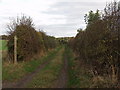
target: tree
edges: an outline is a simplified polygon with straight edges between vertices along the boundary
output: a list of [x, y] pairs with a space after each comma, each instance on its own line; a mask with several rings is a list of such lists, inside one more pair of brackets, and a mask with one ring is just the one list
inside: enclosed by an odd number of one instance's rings
[[14, 36], [16, 35], [18, 39], [17, 42], [17, 51], [18, 61], [25, 60], [30, 60], [31, 57], [35, 54], [39, 52], [40, 52], [40, 46], [39, 37], [36, 30], [34, 29], [34, 25], [32, 19], [29, 17], [27, 17], [23, 15], [21, 18], [17, 17], [17, 20], [13, 20], [10, 25], [8, 25], [9, 30], [8, 45], [8, 49], [9, 55], [13, 61], [13, 57], [14, 53], [13, 54], [14, 46]]
[[[101, 18], [98, 9], [95, 14], [93, 11], [90, 11], [88, 15], [86, 13], [85, 17], [85, 21], [87, 25], [86, 29], [84, 31], [80, 30], [74, 39], [72, 39], [71, 44], [74, 51], [80, 59], [80, 61], [82, 57], [82, 59], [88, 66], [89, 64], [94, 75], [99, 76], [97, 75], [104, 77], [104, 78], [109, 77], [109, 80], [111, 80], [111, 82], [107, 82], [106, 84], [110, 86], [108, 87], [115, 87], [120, 80], [120, 58], [120, 47], [119, 49], [120, 43], [120, 38], [119, 40], [120, 34], [120, 4], [116, 2], [115, 2], [108, 4], [105, 9], [104, 13]], [[103, 84], [105, 85], [105, 83]]]
[[90, 10], [88, 14], [85, 14], [84, 18], [86, 19], [84, 19], [87, 25], [89, 25], [93, 23], [101, 18], [100, 16], [99, 9], [98, 11], [97, 9], [95, 14], [91, 9], [91, 12]]
[[120, 23], [120, 10], [119, 6], [120, 7], [119, 3], [115, 2], [114, 2], [112, 3], [111, 3], [107, 5], [106, 6], [105, 10], [104, 19], [105, 20], [107, 24], [107, 28], [109, 33], [109, 37], [106, 43], [106, 44], [108, 47], [108, 55], [109, 59], [108, 62], [110, 63], [110, 67], [112, 71], [111, 76], [112, 74], [112, 81], [113, 83], [117, 82], [118, 78], [119, 78], [120, 81], [120, 78], [118, 76], [120, 75], [119, 71], [120, 73], [120, 61], [119, 59], [120, 55], [120, 51], [119, 47], [120, 45], [120, 41], [119, 37], [120, 35], [119, 30], [120, 32], [120, 25], [119, 27]]

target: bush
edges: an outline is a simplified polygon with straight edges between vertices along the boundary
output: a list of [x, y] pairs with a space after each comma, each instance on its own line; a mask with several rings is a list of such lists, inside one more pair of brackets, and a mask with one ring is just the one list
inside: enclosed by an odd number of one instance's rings
[[120, 53], [120, 47], [119, 49], [120, 41], [119, 37], [120, 35], [120, 31], [119, 33], [120, 28], [119, 23], [120, 25], [120, 7], [118, 3], [117, 2], [113, 2], [106, 6], [105, 11], [103, 17], [93, 19], [95, 18], [93, 17], [98, 15], [98, 17], [101, 16], [98, 11], [98, 9], [96, 13], [94, 13], [91, 11], [90, 10], [89, 15], [86, 15], [85, 19], [87, 22], [87, 26], [85, 30], [77, 30], [79, 31], [75, 38], [72, 40], [71, 40], [70, 44], [76, 54], [80, 59], [82, 58], [87, 64], [91, 66], [91, 70], [93, 71], [94, 76], [102, 76], [106, 75], [111, 76], [112, 80], [111, 80], [113, 85], [115, 85], [118, 81], [119, 83], [120, 77], [120, 59], [119, 61]]
[[8, 42], [8, 50], [9, 56], [11, 59], [12, 60], [13, 60], [14, 50], [14, 37], [16, 34], [17, 38], [17, 60], [20, 61], [27, 60], [29, 61], [35, 54], [42, 53], [46, 51], [47, 51], [47, 49], [55, 48], [56, 46], [56, 41], [54, 37], [47, 36], [45, 33], [36, 31], [34, 27], [34, 25], [32, 19], [30, 17], [22, 16], [20, 19], [18, 16], [17, 20], [12, 21], [12, 22], [9, 26], [8, 24], [9, 31], [10, 29], [9, 34], [10, 34], [8, 38], [9, 39]]

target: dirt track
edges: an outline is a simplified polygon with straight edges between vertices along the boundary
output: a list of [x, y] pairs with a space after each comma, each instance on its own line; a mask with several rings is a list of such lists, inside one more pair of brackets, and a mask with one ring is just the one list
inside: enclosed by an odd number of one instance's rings
[[38, 67], [35, 71], [29, 74], [24, 77], [19, 81], [16, 83], [3, 83], [3, 86], [2, 84], [3, 88], [24, 88], [27, 83], [31, 81], [34, 76], [39, 72], [40, 72], [40, 70], [44, 68], [49, 62], [46, 62], [44, 63]]
[[68, 62], [66, 57], [64, 57], [64, 62], [63, 67], [57, 80], [55, 84], [54, 86], [53, 84], [53, 88], [67, 88], [68, 74]]
[[67, 88], [68, 75], [66, 74], [68, 74], [67, 71], [67, 60], [63, 61], [65, 62], [64, 65], [63, 69], [62, 69], [59, 77], [58, 78], [57, 82], [55, 86], [55, 88]]
[[[50, 60], [46, 62], [41, 65], [33, 72], [29, 74], [28, 74], [25, 76], [20, 80], [18, 82], [10, 83], [6, 82], [8, 83], [3, 83], [3, 88], [26, 88], [26, 85], [30, 82], [32, 81], [33, 77], [35, 77], [35, 75], [39, 72], [45, 67], [46, 67], [47, 63], [48, 65], [51, 60]], [[68, 74], [68, 64], [67, 57], [64, 55], [62, 59], [63, 59], [63, 66], [61, 70], [57, 80], [54, 81], [54, 86], [53, 84], [52, 88], [67, 88]]]

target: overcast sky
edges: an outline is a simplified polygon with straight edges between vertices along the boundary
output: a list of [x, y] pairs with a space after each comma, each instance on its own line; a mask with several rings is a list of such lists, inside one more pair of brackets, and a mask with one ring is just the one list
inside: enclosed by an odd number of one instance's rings
[[43, 29], [48, 35], [57, 36], [55, 37], [71, 36], [75, 36], [78, 28], [82, 28], [84, 29], [86, 25], [85, 26], [84, 19], [84, 15], [89, 11], [91, 10], [96, 11], [96, 9], [103, 10], [106, 4], [106, 2], [110, 2], [113, 0], [0, 0], [0, 34], [6, 34], [7, 29], [6, 26], [10, 21], [10, 18], [14, 17], [15, 19], [17, 16], [21, 16], [23, 14], [27, 15], [25, 16], [30, 16], [33, 20], [34, 24], [35, 22], [35, 27], [38, 29]]

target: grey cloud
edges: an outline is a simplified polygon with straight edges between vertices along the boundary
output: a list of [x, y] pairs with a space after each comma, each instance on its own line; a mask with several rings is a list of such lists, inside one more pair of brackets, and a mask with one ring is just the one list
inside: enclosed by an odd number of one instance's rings
[[[75, 36], [77, 32], [76, 30], [79, 28], [83, 28], [83, 29], [85, 28], [84, 15], [89, 12], [88, 11], [92, 10], [95, 11], [97, 9], [103, 10], [105, 5], [105, 2], [102, 0], [98, 2], [95, 1], [97, 0], [91, 0], [93, 1], [89, 0], [90, 1], [86, 0], [82, 1], [84, 0], [56, 0], [56, 3], [50, 5], [48, 9], [45, 9], [45, 11], [40, 11], [38, 7], [32, 7], [37, 11], [35, 11], [36, 13], [33, 13], [33, 11], [29, 11], [35, 16], [33, 16], [35, 20], [33, 20], [37, 26], [35, 27], [40, 28], [47, 32], [47, 34], [57, 36]], [[10, 12], [12, 11], [7, 11], [9, 10], [8, 8], [3, 11], [3, 15], [7, 15], [5, 16], [0, 16], [2, 19], [2, 21], [6, 22], [7, 18], [6, 17], [16, 16], [17, 15], [13, 13], [16, 13], [16, 11]], [[36, 14], [38, 15], [40, 14], [48, 16], [46, 20], [46, 17], [43, 17], [41, 20], [37, 15], [36, 17]], [[24, 2], [29, 2], [28, 0]], [[35, 1], [31, 0], [31, 2], [33, 2]], [[58, 21], [58, 24], [55, 22]], [[48, 23], [48, 22], [52, 22], [53, 23]], [[29, 12], [28, 10], [26, 13]], [[56, 17], [53, 16], [58, 16]], [[45, 23], [44, 21], [45, 18]], [[63, 19], [63, 24], [62, 22]], [[23, 12], [22, 10], [21, 12]], [[43, 20], [43, 24], [42, 22]]]
[[95, 8], [95, 6], [97, 10], [97, 7], [102, 7], [104, 4], [104, 2], [59, 2], [51, 6], [48, 10], [48, 11], [42, 13], [55, 14], [69, 14], [80, 13], [81, 10], [82, 12], [91, 8], [91, 7]]
[[64, 24], [50, 25], [39, 25], [38, 27], [43, 29], [43, 31], [47, 32], [48, 35], [54, 35], [58, 37], [59, 36], [75, 36], [77, 33], [77, 29], [80, 27], [84, 27], [84, 24], [81, 23], [81, 26], [78, 22], [78, 24], [74, 23], [66, 23], [68, 24]]
[[84, 16], [87, 12], [88, 14], [88, 11], [93, 10], [102, 9], [103, 5], [104, 7], [104, 2], [91, 2], [87, 1], [89, 2], [58, 2], [50, 7], [48, 10], [43, 12], [43, 13], [55, 15], [63, 15], [67, 17], [65, 18], [67, 22], [65, 23], [67, 24], [59, 25], [61, 24], [57, 25], [49, 26], [43, 26], [46, 27], [46, 31], [48, 28], [48, 31], [49, 33], [49, 29], [52, 34], [52, 32], [54, 33], [56, 29], [57, 31], [58, 32], [70, 33], [69, 32], [76, 34], [75, 33], [78, 28], [85, 28]]

